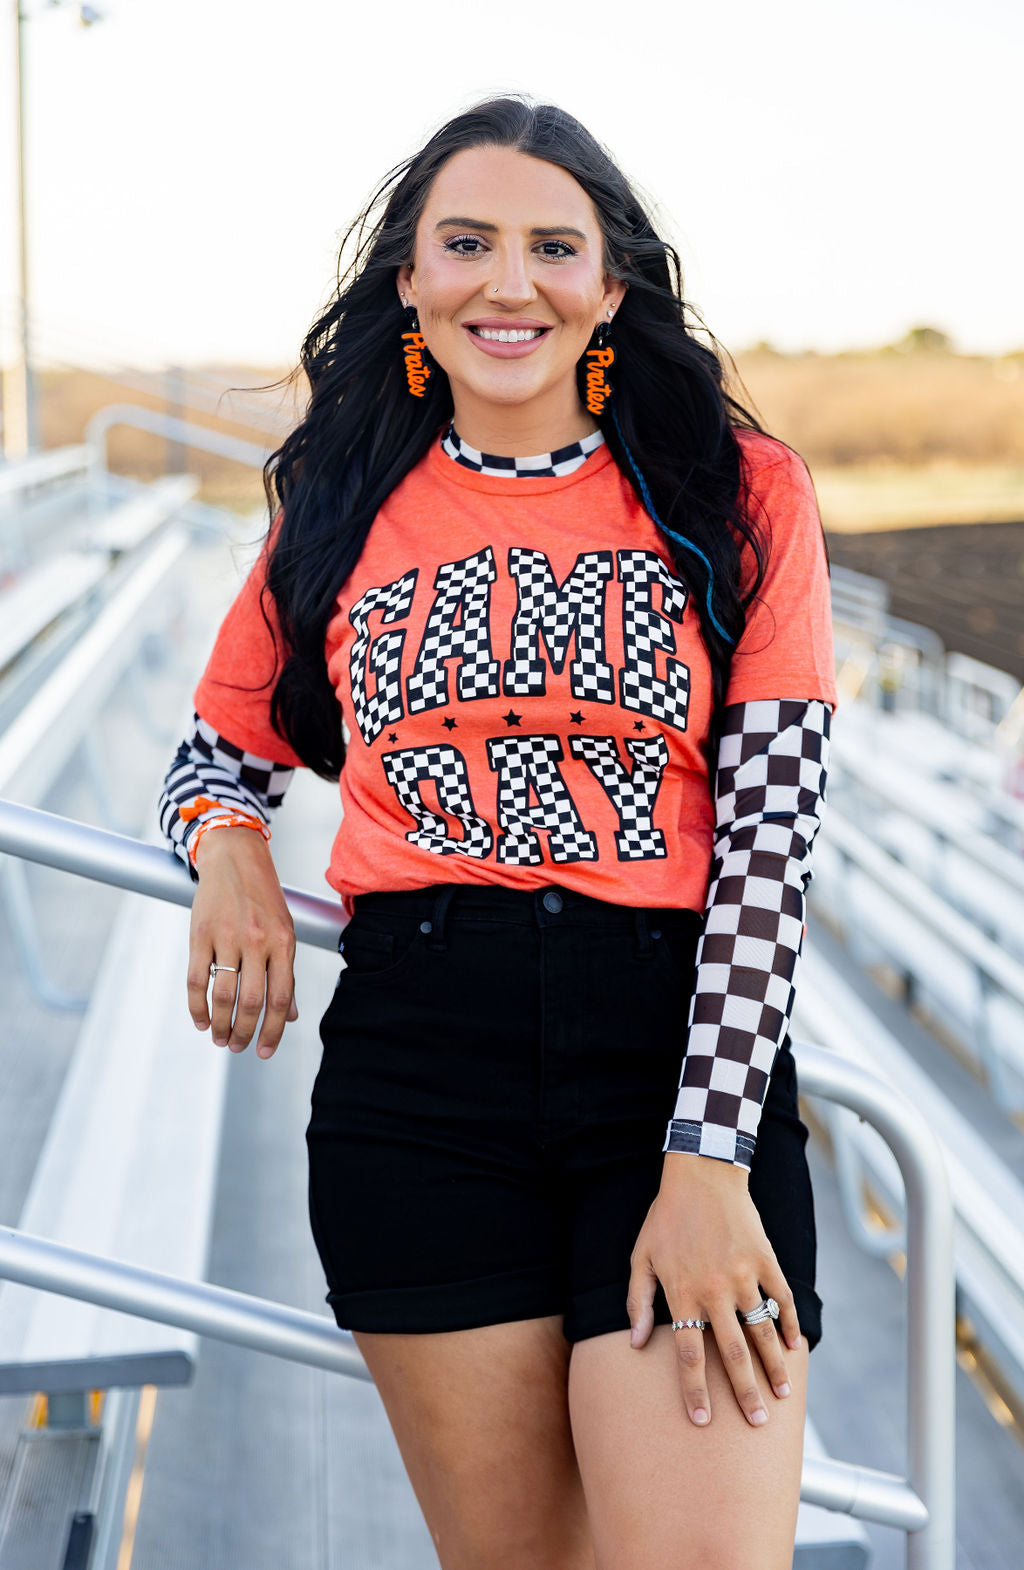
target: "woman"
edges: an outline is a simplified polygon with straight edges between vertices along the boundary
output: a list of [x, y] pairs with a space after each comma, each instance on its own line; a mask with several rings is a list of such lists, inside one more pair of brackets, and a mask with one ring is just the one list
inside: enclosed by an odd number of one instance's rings
[[268, 463], [269, 539], [221, 629], [195, 698], [196, 724], [168, 775], [160, 818], [197, 880], [187, 992], [195, 1024], [243, 1051], [266, 1004], [256, 1051], [271, 1057], [294, 1010], [291, 925], [266, 843], [269, 819], [298, 764], [339, 779], [343, 813], [327, 876], [350, 912], [343, 973], [320, 1025], [323, 1049], [308, 1129], [311, 1219], [338, 1324], [351, 1329], [375, 1379], [445, 1570], [791, 1564], [798, 1496], [808, 1349], [820, 1336], [812, 1206], [787, 1032], [812, 841], [820, 821], [834, 692], [826, 551], [806, 468], [725, 393], [719, 359], [691, 327], [677, 262], [615, 164], [578, 122], [553, 107], [499, 98], [455, 118], [381, 186], [382, 218], [359, 221], [356, 262], [302, 348], [312, 393], [306, 417]]

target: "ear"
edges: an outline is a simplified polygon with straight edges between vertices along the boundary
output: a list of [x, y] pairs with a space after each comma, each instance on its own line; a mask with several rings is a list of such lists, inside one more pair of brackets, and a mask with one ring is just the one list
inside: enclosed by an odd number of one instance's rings
[[606, 273], [605, 278], [605, 287], [602, 302], [602, 318], [607, 321], [609, 309], [616, 314], [626, 293], [627, 283]]
[[413, 268], [411, 264], [402, 264], [398, 269], [396, 281], [400, 299], [405, 304], [416, 306], [416, 291], [413, 279]]

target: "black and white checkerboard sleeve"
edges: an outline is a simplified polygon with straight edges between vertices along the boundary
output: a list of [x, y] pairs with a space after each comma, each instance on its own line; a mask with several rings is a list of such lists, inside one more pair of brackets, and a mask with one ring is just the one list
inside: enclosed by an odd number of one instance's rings
[[829, 754], [831, 706], [817, 700], [754, 700], [726, 706], [715, 785], [716, 830], [711, 875], [699, 945], [681, 1083], [663, 1151], [703, 1154], [749, 1168], [772, 1067], [788, 1027], [794, 999], [794, 977], [805, 930], [805, 892], [811, 878], [811, 848], [822, 821]]
[[[192, 735], [183, 740], [166, 776], [158, 805], [160, 827], [175, 853], [187, 865], [194, 882], [199, 878], [188, 857], [189, 840], [200, 824], [238, 809], [256, 816], [268, 826], [273, 813], [281, 804], [295, 772], [294, 768], [252, 754], [232, 743], [195, 712]], [[225, 805], [208, 809], [189, 821], [182, 818], [179, 810], [200, 796], [205, 796]]]

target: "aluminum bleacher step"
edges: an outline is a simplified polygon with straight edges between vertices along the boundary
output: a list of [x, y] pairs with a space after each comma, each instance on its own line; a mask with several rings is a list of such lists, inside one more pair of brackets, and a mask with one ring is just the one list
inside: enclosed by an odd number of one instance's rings
[[167, 521], [194, 497], [200, 485], [198, 477], [189, 475], [163, 477], [148, 484], [142, 492], [121, 503], [90, 528], [87, 538], [93, 548], [117, 554], [139, 548], [161, 524]]
[[108, 566], [99, 554], [82, 551], [68, 551], [38, 566], [31, 568], [0, 596], [0, 671], [7, 667], [53, 622], [72, 606], [83, 600], [105, 574]]
[[[107, 1256], [193, 1280], [204, 1278], [216, 1174], [227, 1056], [193, 1027], [185, 1002], [188, 911], [136, 895], [125, 896], [19, 1224], [24, 1230]], [[195, 1364], [197, 1336], [81, 1302], [40, 1293], [8, 1283], [0, 1291], [0, 1392], [61, 1391], [189, 1382]]]
[[70, 1570], [71, 1565], [84, 1569], [88, 1562], [80, 1550], [88, 1551], [92, 1535], [93, 1518], [88, 1506], [100, 1448], [99, 1431], [82, 1429], [59, 1433], [27, 1431], [21, 1436], [0, 1519], [0, 1570]]

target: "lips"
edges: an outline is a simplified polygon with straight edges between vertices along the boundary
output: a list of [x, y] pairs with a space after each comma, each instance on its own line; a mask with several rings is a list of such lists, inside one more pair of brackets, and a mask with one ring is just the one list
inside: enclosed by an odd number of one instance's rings
[[534, 319], [484, 319], [462, 324], [469, 337], [478, 349], [492, 356], [503, 358], [517, 358], [532, 353], [551, 331], [550, 325]]

